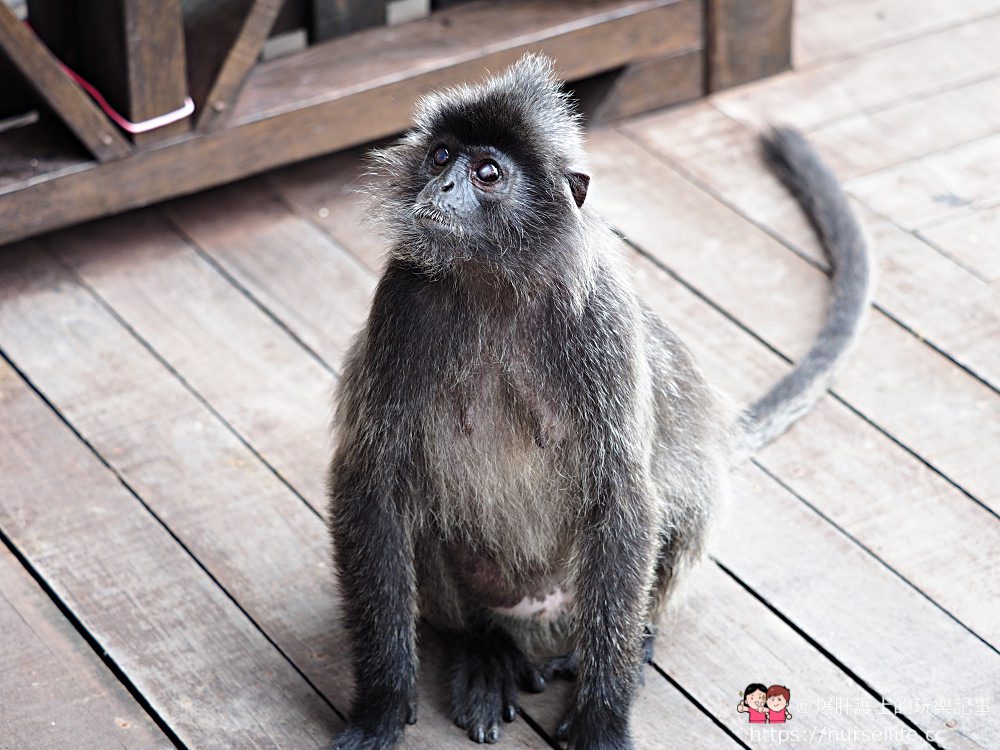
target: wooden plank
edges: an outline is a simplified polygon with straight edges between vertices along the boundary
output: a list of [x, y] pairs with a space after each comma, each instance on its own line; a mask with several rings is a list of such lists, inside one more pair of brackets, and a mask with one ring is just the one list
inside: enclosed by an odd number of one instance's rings
[[[0, 546], [0, 630], [4, 635], [4, 647], [0, 652], [0, 731], [5, 747], [53, 750], [69, 747], [173, 748], [172, 744], [79, 634], [6, 547]], [[7, 393], [7, 388], [0, 385], [0, 393]]]
[[[18, 257], [13, 253], [5, 259], [0, 289], [19, 290], [0, 304], [1, 345], [74, 426], [91, 443], [277, 647], [282, 668], [289, 668], [304, 687], [300, 672], [341, 712], [348, 710], [351, 685], [344, 632], [339, 625], [339, 600], [330, 566], [328, 534], [324, 521], [264, 465], [255, 454], [96, 300], [48, 256]], [[260, 733], [270, 733], [274, 746], [323, 746], [340, 725], [330, 709], [310, 688], [307, 694], [273, 665], [259, 664], [253, 691], [234, 688], [225, 696], [203, 695], [194, 716], [183, 715], [193, 707], [154, 704], [172, 725], [191, 720], [181, 738], [193, 746], [255, 747], [256, 737], [218, 731], [212, 723], [234, 703], [257, 715]], [[131, 277], [135, 268], [120, 265], [122, 242], [131, 248], [133, 240], [97, 225], [51, 240], [87, 272], [89, 281], [100, 282], [96, 264], [110, 262], [108, 273]], [[420, 709], [424, 720], [406, 733], [409, 748], [462, 748], [469, 741], [445, 719], [432, 691], [423, 690]], [[328, 410], [316, 401], [316, 382], [300, 389], [309, 422], [285, 422], [277, 426], [284, 436], [314, 435], [327, 424]], [[275, 325], [200, 261], [217, 284], [206, 290], [236, 304], [236, 320], [249, 327]], [[216, 671], [215, 652], [222, 658], [236, 648], [228, 632], [220, 632], [221, 645], [199, 647], [189, 661], [200, 663], [200, 669]], [[157, 240], [145, 232], [150, 254], [194, 253], [169, 232], [159, 231]], [[521, 721], [506, 732], [511, 747], [541, 749], [547, 745]], [[190, 675], [164, 674], [174, 690], [198, 691], [198, 683]], [[170, 618], [158, 633], [159, 639], [182, 638], [187, 630]], [[185, 287], [195, 299], [205, 291], [204, 280]], [[129, 642], [132, 649], [149, 648], [148, 642], [135, 633]], [[265, 640], [259, 660], [277, 653]], [[246, 388], [248, 381], [237, 374], [230, 387]], [[169, 556], [160, 554], [165, 571], [176, 565]], [[242, 355], [253, 361], [260, 354], [246, 346]], [[46, 352], [35, 345], [40, 334], [47, 338]], [[53, 356], [67, 359], [65, 366], [53, 367]], [[187, 354], [205, 358], [205, 348]], [[74, 321], [71, 331], [63, 328], [66, 320]], [[306, 413], [291, 407], [289, 416]], [[128, 582], [126, 593], [141, 584]]]
[[[166, 241], [134, 227], [119, 232], [101, 232], [102, 243], [87, 239], [87, 245], [108, 246], [108, 252], [68, 251], [65, 258], [148, 342], [232, 424], [245, 424], [244, 437], [268, 456], [267, 443], [274, 443], [271, 433], [303, 435], [293, 448], [314, 458], [317, 465], [326, 458], [321, 439], [310, 441], [304, 437], [325, 428], [326, 413], [315, 409], [313, 393], [330, 387], [324, 376], [316, 385], [316, 368], [296, 366], [294, 356], [248, 328], [263, 327], [263, 316], [249, 314], [242, 308], [250, 304], [231, 289], [225, 293], [225, 284], [204, 262], [196, 263], [191, 249], [165, 248]], [[721, 738], [700, 714], [693, 719], [681, 696], [652, 672], [637, 709], [636, 731], [640, 747], [658, 747], [664, 736], [683, 737], [685, 746], [719, 746]], [[300, 287], [299, 304], [330, 328], [344, 328], [342, 320], [318, 309], [311, 303], [323, 294], [308, 266], [292, 261], [266, 277], [285, 276], [275, 284], [286, 287], [297, 279]], [[298, 416], [284, 424], [247, 424], [240, 413], [240, 401], [256, 400], [254, 393], [281, 392], [286, 414]], [[791, 648], [797, 653], [798, 667], [813, 674], [830, 672], [827, 687], [839, 684], [846, 690], [848, 681], [802, 642]], [[536, 719], [557, 722], [562, 704], [559, 695], [524, 701]], [[233, 226], [243, 225], [244, 216], [259, 215], [258, 202], [248, 199], [241, 205], [227, 202], [225, 209]], [[289, 373], [275, 370], [270, 359], [245, 356], [262, 349], [275, 355], [275, 360], [289, 360], [297, 372], [292, 388], [281, 383]], [[731, 621], [731, 602], [699, 605], [703, 617], [710, 623]], [[700, 673], [699, 680], [716, 683], [716, 689], [728, 696], [732, 687], [724, 682], [731, 674]], [[123, 263], [120, 249], [127, 244], [157, 246]], [[220, 243], [218, 236], [192, 230], [200, 236], [205, 251], [213, 255]], [[259, 234], [262, 245], [286, 246], [281, 234]], [[738, 618], [731, 627], [734, 633], [757, 627], [753, 619]], [[165, 317], [164, 312], [175, 308], [178, 294], [185, 300], [184, 309]], [[712, 640], [729, 640], [735, 649], [741, 639], [717, 633]], [[338, 367], [340, 354], [335, 352], [329, 366]], [[180, 215], [177, 223], [188, 232], [185, 216]], [[121, 217], [113, 225], [129, 224], [129, 217]], [[136, 265], [143, 269], [141, 274], [126, 270]], [[214, 353], [208, 362], [202, 353], [209, 349]], [[844, 720], [845, 727], [854, 727], [852, 720]], [[230, 335], [217, 336], [220, 327]], [[784, 637], [798, 639], [789, 630]], [[728, 697], [723, 712], [730, 710]], [[117, 242], [108, 238], [120, 233]], [[736, 680], [745, 684], [742, 674]]]
[[943, 252], [973, 272], [1000, 291], [996, 285], [1000, 278], [1000, 253], [996, 252], [996, 237], [1000, 235], [1000, 206], [975, 211], [919, 230], [918, 234]]
[[[295, 72], [287, 57], [257, 66], [239, 100], [231, 127], [210, 133], [189, 135], [155, 149], [141, 150], [128, 160], [98, 169], [85, 163], [0, 191], [0, 244], [46, 230], [220, 184], [247, 175], [398, 132], [409, 124], [411, 102], [429, 89], [480, 77], [486, 68], [496, 70], [528, 51], [545, 51], [559, 61], [561, 75], [572, 81], [627, 63], [633, 56], [665, 54], [690, 44], [700, 21], [699, 4], [694, 0], [632, 0], [626, 3], [603, 0], [581, 4], [550, 4], [532, 0], [500, 6], [476, 4], [449, 11], [450, 26], [439, 28], [440, 17], [401, 26], [361, 32], [331, 44], [319, 45], [297, 57], [309, 62]], [[289, 107], [290, 97], [304, 95], [301, 108]], [[529, 24], [530, 31], [510, 24], [513, 18]], [[375, 58], [369, 54], [373, 47], [384, 52]], [[316, 85], [302, 88], [308, 76]]]
[[770, 120], [776, 120], [808, 130], [862, 110], [881, 108], [995, 75], [1000, 71], [1000, 59], [995, 53], [995, 41], [1000, 30], [1000, 15], [950, 28], [903, 43], [865, 53], [848, 59], [724, 92], [713, 97], [713, 102], [726, 113], [744, 122], [760, 124]]
[[[859, 204], [854, 204], [868, 230], [880, 263], [875, 299], [880, 308], [996, 388], [1000, 388], [1000, 352], [994, 342], [1000, 331], [1000, 312], [993, 289], [922, 242]], [[755, 134], [708, 105], [701, 105], [628, 124], [625, 129], [658, 154], [662, 154], [680, 170], [745, 216], [762, 225], [805, 255], [826, 266], [824, 255], [811, 228], [788, 191], [771, 176], [760, 157]], [[842, 154], [852, 153], [846, 144]]]
[[[166, 221], [150, 211], [95, 224], [56, 239], [53, 244], [60, 258], [124, 318], [177, 371], [282, 478], [296, 488], [318, 513], [326, 513], [325, 473], [330, 454], [328, 409], [335, 381], [334, 375], [311, 357], [247, 297], [230, 285], [216, 269], [170, 229]], [[307, 225], [301, 226], [297, 244], [282, 244], [291, 234], [260, 232], [253, 244], [234, 243], [244, 256], [261, 258], [269, 248], [281, 248], [285, 263], [302, 263], [297, 247], [306, 246], [326, 255], [326, 266], [353, 265], [345, 254]], [[340, 316], [335, 308], [321, 311], [340, 329], [361, 325], [357, 316]], [[230, 213], [231, 226], [241, 225], [250, 214]], [[364, 300], [372, 287], [366, 280], [357, 297]], [[350, 276], [341, 276], [330, 283], [350, 284]], [[334, 297], [348, 296], [339, 285]], [[256, 225], [268, 224], [273, 211]]]
[[950, 148], [1000, 132], [1000, 76], [993, 76], [984, 80], [939, 92], [894, 106], [869, 112], [862, 111], [837, 120], [810, 133], [810, 140], [841, 179], [848, 179], [913, 160], [934, 152]]
[[[313, 351], [330, 363], [338, 362], [365, 319], [368, 302], [376, 281], [362, 266], [336, 246], [318, 228], [288, 212], [282, 205], [253, 186], [244, 184], [220, 189], [210, 194], [167, 204], [162, 210], [182, 232], [200, 247], [210, 249], [211, 258]], [[303, 292], [299, 276], [288, 271], [290, 265], [307, 275], [317, 293], [308, 307], [301, 305]], [[226, 217], [241, 216], [239, 223]]]
[[[995, 705], [1000, 677], [1000, 655], [943, 614], [919, 592], [900, 584], [897, 577], [840, 535], [830, 533], [829, 524], [802, 504], [792, 500], [780, 485], [749, 466], [734, 483], [741, 488], [733, 501], [742, 509], [737, 522], [722, 526], [718, 542], [719, 560], [770, 605], [774, 607], [917, 726], [921, 732], [945, 748], [994, 748], [1000, 741], [1000, 725], [987, 709], [966, 714], [964, 707]], [[921, 736], [907, 733], [883, 739], [900, 744], [913, 743]], [[948, 702], [931, 696], [953, 696]]]
[[630, 64], [620, 71], [611, 75], [611, 80], [590, 118], [591, 123], [601, 123], [620, 119], [697, 98], [704, 93], [704, 50], [700, 47], [649, 60], [642, 60]]
[[341, 246], [353, 254], [369, 271], [380, 273], [384, 262], [385, 242], [375, 227], [366, 221], [366, 211], [360, 191], [365, 183], [364, 149], [350, 149], [271, 172], [262, 178], [273, 192], [281, 196], [281, 200], [302, 217], [319, 226]]
[[878, 171], [846, 182], [845, 189], [874, 210], [906, 228], [915, 229], [966, 213], [967, 209], [993, 205], [1000, 202], [1000, 188], [995, 177], [1000, 169], [1000, 133], [992, 135], [894, 167]]
[[[594, 168], [595, 208], [639, 244], [780, 351], [794, 358], [805, 351], [819, 327], [829, 287], [826, 276], [763, 232], [751, 226], [728, 207], [667, 169], [648, 170], [650, 154], [618, 133], [598, 130], [589, 137], [589, 153]], [[834, 386], [835, 393], [989, 507], [1000, 512], [1000, 493], [996, 489], [999, 467], [979, 448], [1000, 439], [1000, 402], [990, 388], [959, 369], [882, 314], [871, 315], [854, 355]]]
[[874, 3], [867, 0], [795, 0], [795, 32], [793, 40], [793, 58], [797, 70], [908, 40], [1000, 12], [1000, 3], [995, 0], [967, 0], [957, 3], [952, 0], [922, 0], [918, 4], [908, 0], [880, 0]]
[[104, 161], [120, 159], [130, 153], [130, 145], [82, 90], [61, 69], [58, 62], [7, 5], [0, 3], [0, 49], [30, 83], [38, 93], [97, 159]]
[[[0, 517], [5, 533], [186, 746], [202, 747], [320, 747], [337, 725], [337, 717], [286, 660], [148, 512], [5, 363], [0, 363], [5, 417], [0, 423], [5, 469], [0, 475]], [[112, 346], [127, 338], [100, 320], [109, 316], [51, 263], [39, 265], [40, 249], [27, 247], [23, 257], [11, 252], [2, 261], [0, 316], [4, 350], [19, 365], [30, 365], [37, 384], [59, 400], [75, 388], [91, 397], [76, 402], [73, 410], [130, 430], [177, 445], [199, 462], [198, 425], [189, 412], [166, 419], [177, 402], [176, 386], [158, 391], [144, 410], [134, 402], [114, 411], [114, 395], [95, 386], [94, 372], [109, 374], [125, 355]], [[94, 361], [89, 376], [73, 384], [63, 379], [67, 370], [35, 370], [30, 352], [49, 360], [89, 347], [105, 360], [106, 372]], [[119, 465], [138, 460], [148, 476], [174, 473], [162, 453], [141, 455], [144, 436], [136, 435], [114, 455]], [[177, 495], [178, 504], [194, 519], [221, 498], [207, 480], [199, 495]], [[161, 368], [156, 362], [136, 357], [126, 378], [153, 375]], [[99, 351], [99, 334], [108, 333], [111, 350]], [[44, 334], [47, 347], [33, 346], [31, 338]]]
[[197, 127], [216, 128], [224, 124], [232, 108], [233, 103], [251, 69], [258, 59], [264, 44], [282, 6], [282, 0], [253, 0], [234, 38], [225, 38], [228, 50], [208, 93], [203, 99], [204, 105], [197, 119]]
[[356, 31], [384, 24], [386, 19], [385, 0], [310, 0], [311, 11], [310, 26], [310, 43], [313, 44]]
[[788, 70], [791, 64], [793, 0], [707, 0], [707, 91], [718, 91]]

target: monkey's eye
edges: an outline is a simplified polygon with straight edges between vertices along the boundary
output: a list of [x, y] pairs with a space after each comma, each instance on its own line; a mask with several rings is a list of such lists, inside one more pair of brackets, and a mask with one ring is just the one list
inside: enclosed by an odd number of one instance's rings
[[450, 159], [450, 153], [446, 146], [440, 146], [433, 151], [432, 158], [435, 165], [440, 166], [447, 164]]
[[492, 160], [486, 160], [477, 167], [475, 173], [477, 179], [482, 182], [488, 184], [494, 183], [500, 179], [501, 175], [501, 171], [498, 164]]

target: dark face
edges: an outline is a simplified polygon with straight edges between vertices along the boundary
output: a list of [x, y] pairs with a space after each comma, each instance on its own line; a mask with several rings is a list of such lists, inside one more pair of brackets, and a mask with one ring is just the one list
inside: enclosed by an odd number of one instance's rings
[[489, 244], [491, 233], [498, 241], [510, 231], [504, 225], [516, 220], [518, 211], [517, 192], [528, 191], [527, 176], [507, 154], [497, 148], [485, 145], [466, 145], [451, 136], [443, 137], [430, 147], [420, 167], [420, 184], [424, 185], [414, 200], [413, 219], [432, 241], [444, 242], [460, 240], [477, 244]]

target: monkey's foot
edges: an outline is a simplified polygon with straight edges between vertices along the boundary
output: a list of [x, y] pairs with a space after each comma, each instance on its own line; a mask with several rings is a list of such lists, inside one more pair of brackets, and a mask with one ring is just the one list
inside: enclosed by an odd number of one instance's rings
[[520, 709], [517, 701], [519, 689], [540, 693], [546, 685], [541, 673], [529, 660], [508, 634], [496, 628], [464, 633], [456, 648], [450, 685], [451, 717], [458, 726], [466, 731], [470, 739], [478, 743], [495, 743], [501, 736], [500, 722], [512, 722]]
[[329, 750], [389, 750], [397, 745], [401, 737], [401, 732], [392, 731], [379, 733], [355, 726], [350, 726], [334, 738]]

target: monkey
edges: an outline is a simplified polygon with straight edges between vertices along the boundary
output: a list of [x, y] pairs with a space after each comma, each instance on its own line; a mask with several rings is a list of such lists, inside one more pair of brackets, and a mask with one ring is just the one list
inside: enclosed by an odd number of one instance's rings
[[520, 691], [538, 691], [560, 674], [574, 678], [572, 701], [556, 734], [573, 750], [621, 750], [633, 747], [630, 712], [644, 660], [650, 660], [655, 622], [683, 572], [701, 557], [713, 513], [725, 495], [730, 469], [779, 435], [821, 397], [856, 339], [870, 296], [870, 262], [865, 239], [834, 177], [798, 132], [777, 128], [762, 140], [766, 159], [800, 202], [818, 232], [832, 267], [832, 298], [823, 328], [806, 356], [764, 396], [743, 410], [731, 409], [702, 376], [689, 350], [635, 293], [623, 262], [622, 238], [585, 204], [590, 180], [585, 168], [581, 118], [545, 56], [529, 55], [482, 83], [431, 93], [419, 102], [412, 128], [390, 146], [372, 152], [372, 213], [391, 243], [366, 321], [347, 354], [336, 396], [335, 444], [328, 475], [331, 534], [355, 681], [348, 726], [332, 740], [336, 750], [386, 750], [399, 744], [407, 724], [416, 722], [417, 621], [424, 620], [450, 642], [450, 717], [477, 743], [494, 743], [518, 713]]

